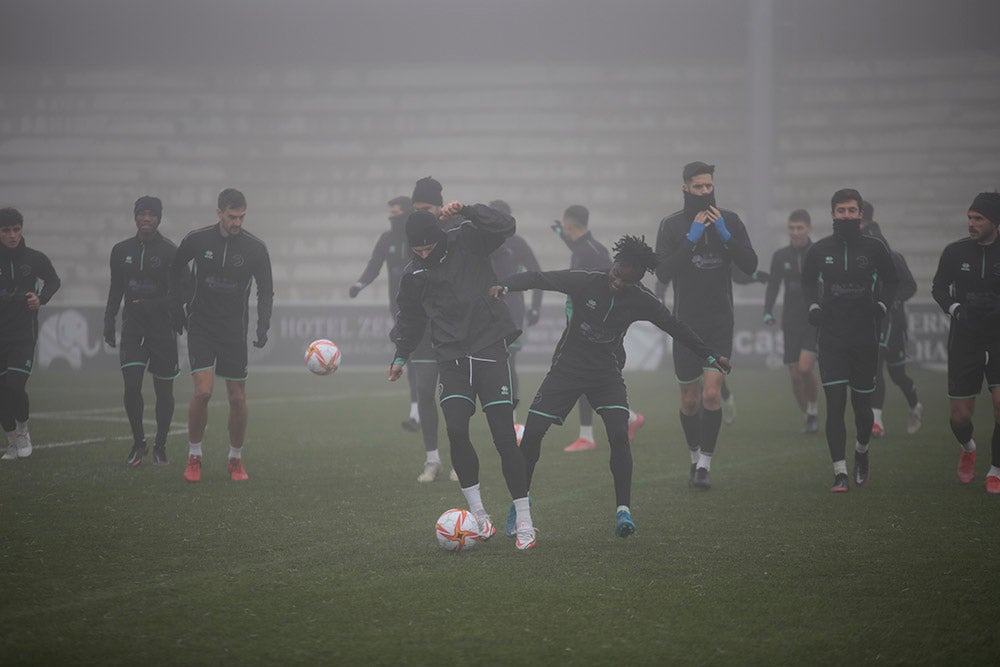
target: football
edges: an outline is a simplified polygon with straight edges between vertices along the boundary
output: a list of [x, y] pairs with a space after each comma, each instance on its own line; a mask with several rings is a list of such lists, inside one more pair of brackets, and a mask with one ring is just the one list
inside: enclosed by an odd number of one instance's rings
[[459, 551], [473, 547], [479, 540], [479, 523], [473, 514], [466, 510], [454, 508], [446, 511], [438, 519], [435, 526], [435, 534], [439, 545], [444, 549], [450, 551]]
[[336, 370], [339, 366], [341, 358], [341, 353], [339, 347], [334, 343], [327, 339], [320, 339], [314, 341], [308, 345], [305, 355], [305, 363], [309, 371], [318, 375], [326, 375], [331, 373]]

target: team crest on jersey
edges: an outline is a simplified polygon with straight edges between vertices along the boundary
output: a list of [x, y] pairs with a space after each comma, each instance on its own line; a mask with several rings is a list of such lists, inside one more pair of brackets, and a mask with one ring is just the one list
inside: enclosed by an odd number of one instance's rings
[[510, 390], [508, 386], [505, 385], [500, 388], [500, 394], [505, 397], [509, 396], [510, 392]]
[[149, 259], [149, 265], [153, 268], [159, 268], [162, 262], [161, 258], [157, 256], [154, 256]]
[[245, 261], [243, 256], [239, 254], [234, 254], [232, 257], [232, 266], [236, 267], [240, 267], [244, 265]]
[[588, 299], [586, 303], [587, 307], [591, 309], [596, 309], [597, 304], [596, 300], [592, 299]]
[[859, 268], [864, 269], [868, 267], [870, 262], [868, 257], [863, 255], [856, 256], [856, 263]]
[[20, 272], [23, 277], [29, 277], [32, 272], [32, 267], [28, 264], [23, 264], [19, 266]]
[[784, 269], [787, 270], [791, 270], [791, 263], [789, 262], [785, 262], [784, 265]]
[[824, 262], [825, 260], [825, 264], [831, 265], [834, 264], [834, 260], [832, 256], [826, 256]]
[[388, 252], [391, 253], [395, 253], [396, 251], [396, 246], [392, 245], [390, 245], [388, 249]]
[[124, 263], [127, 264], [132, 264], [133, 262], [132, 256], [126, 256], [124, 260]]
[[214, 258], [214, 253], [210, 250], [206, 250], [204, 254], [204, 258], [210, 260]]
[[960, 268], [961, 271], [965, 272], [969, 272], [971, 271], [971, 267], [969, 263], [965, 262], [963, 262]]

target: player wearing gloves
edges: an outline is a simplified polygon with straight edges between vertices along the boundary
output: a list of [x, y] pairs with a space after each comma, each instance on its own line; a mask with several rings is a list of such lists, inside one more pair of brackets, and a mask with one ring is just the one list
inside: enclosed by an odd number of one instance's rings
[[826, 436], [835, 474], [832, 492], [841, 493], [849, 490], [845, 455], [846, 445], [846, 429], [844, 421], [849, 387], [857, 432], [853, 472], [855, 484], [862, 486], [869, 480], [869, 444], [872, 428], [871, 394], [874, 390], [881, 323], [895, 297], [898, 281], [894, 264], [886, 246], [879, 240], [860, 233], [862, 196], [853, 188], [836, 191], [831, 200], [833, 234], [814, 243], [807, 251], [802, 271], [802, 286], [809, 308], [808, 321], [818, 328], [818, 346], [820, 373], [827, 402]]
[[[496, 299], [509, 293], [537, 289], [560, 291], [572, 301], [572, 314], [554, 353], [552, 365], [530, 407], [521, 446], [527, 465], [527, 478], [529, 487], [545, 433], [553, 423], [560, 425], [580, 397], [584, 395], [603, 419], [611, 449], [610, 462], [616, 500], [615, 533], [622, 538], [636, 532], [630, 509], [632, 461], [628, 431], [629, 410], [626, 387], [622, 375], [625, 360], [624, 337], [632, 322], [648, 321], [674, 337], [705, 365], [725, 374], [731, 369], [728, 360], [715, 354], [687, 325], [675, 318], [656, 296], [639, 282], [646, 272], [654, 269], [658, 260], [653, 250], [640, 238], [625, 236], [614, 247], [614, 263], [609, 271], [581, 271], [525, 272], [506, 277], [490, 291]], [[508, 517], [508, 535], [513, 531], [513, 507]]]
[[152, 376], [156, 402], [155, 410], [157, 427], [153, 451], [153, 465], [167, 465], [166, 442], [174, 411], [173, 381], [178, 375], [177, 335], [183, 332], [184, 312], [178, 301], [170, 299], [170, 270], [177, 248], [175, 244], [161, 235], [158, 230], [162, 215], [162, 202], [156, 197], [142, 196], [134, 204], [135, 235], [116, 244], [112, 249], [110, 259], [110, 285], [104, 317], [104, 340], [112, 348], [116, 347], [116, 318], [124, 298], [119, 356], [124, 383], [124, 405], [134, 441], [126, 463], [133, 467], [139, 466], [147, 450], [143, 421], [144, 402], [142, 394], [143, 377], [147, 368]]
[[229, 406], [228, 432], [230, 440], [228, 469], [233, 482], [249, 479], [242, 461], [242, 449], [248, 418], [245, 390], [247, 374], [247, 338], [249, 322], [248, 306], [251, 280], [257, 284], [257, 315], [255, 347], [261, 348], [267, 343], [273, 300], [272, 272], [268, 251], [262, 240], [242, 229], [247, 207], [245, 196], [236, 189], [226, 189], [219, 194], [216, 224], [189, 233], [182, 241], [175, 254], [171, 272], [171, 289], [175, 300], [182, 297], [182, 282], [189, 263], [194, 262], [194, 292], [187, 305], [188, 350], [194, 389], [188, 416], [189, 455], [184, 477], [189, 483], [201, 480], [202, 442], [208, 418], [208, 405], [216, 375], [226, 381]]
[[[479, 461], [470, 439], [469, 424], [479, 398], [500, 458], [505, 479], [516, 508], [516, 547], [523, 550], [535, 547], [535, 533], [528, 505], [524, 458], [517, 447], [513, 421], [513, 401], [507, 347], [520, 333], [504, 303], [490, 298], [487, 290], [497, 282], [488, 257], [515, 232], [515, 220], [510, 216], [484, 205], [465, 206], [454, 200], [442, 208], [440, 216], [417, 210], [407, 219], [406, 230], [409, 245], [416, 257], [402, 278], [397, 301], [399, 312], [391, 337], [397, 350], [388, 372], [389, 381], [399, 380], [407, 359], [419, 345], [427, 327], [439, 370], [441, 408], [445, 419], [453, 465], [470, 509], [479, 521], [482, 539], [488, 539], [496, 532], [482, 502], [479, 481]], [[460, 218], [462, 223], [446, 232], [439, 225], [438, 219]]]
[[968, 484], [974, 479], [976, 455], [972, 420], [976, 398], [981, 390], [984, 375], [992, 398], [995, 419], [991, 447], [991, 466], [986, 477], [986, 491], [991, 494], [1000, 494], [1000, 238], [997, 233], [1000, 222], [1000, 193], [986, 192], [976, 196], [967, 212], [969, 237], [949, 244], [942, 253], [932, 285], [932, 295], [943, 311], [950, 315], [951, 321], [948, 342], [948, 390], [951, 406], [950, 423], [952, 431], [962, 448], [957, 474], [961, 483]]

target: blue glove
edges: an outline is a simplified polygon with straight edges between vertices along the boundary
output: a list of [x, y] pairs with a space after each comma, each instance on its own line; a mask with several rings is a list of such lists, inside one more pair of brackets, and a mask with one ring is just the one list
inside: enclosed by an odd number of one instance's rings
[[763, 323], [766, 325], [773, 325], [775, 321], [774, 316], [770, 313], [764, 313], [763, 318]]
[[687, 239], [696, 245], [703, 235], [705, 230], [705, 226], [697, 222], [692, 222], [687, 238]]
[[728, 229], [726, 228], [724, 218], [720, 215], [717, 220], [713, 223], [718, 234], [723, 243], [728, 242], [732, 236]]

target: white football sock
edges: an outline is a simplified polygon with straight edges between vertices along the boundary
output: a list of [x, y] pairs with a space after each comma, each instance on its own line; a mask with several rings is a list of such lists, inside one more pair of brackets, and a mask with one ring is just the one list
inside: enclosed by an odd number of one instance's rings
[[692, 450], [689, 449], [689, 453], [691, 458], [691, 464], [697, 464], [699, 460], [700, 454], [700, 449], [696, 449]]
[[530, 513], [530, 504], [529, 497], [526, 496], [521, 498], [515, 499], [513, 501], [516, 513], [516, 522], [518, 526], [526, 523], [529, 527], [533, 525]]
[[470, 487], [461, 489], [469, 507], [473, 514], [478, 515], [485, 513], [485, 509], [481, 498], [480, 489], [480, 484], [478, 483]]
[[704, 452], [700, 452], [697, 463], [697, 468], [703, 468], [710, 471], [712, 455]]
[[1000, 477], [1000, 467], [993, 465], [992, 464], [986, 476], [989, 477]]
[[862, 445], [861, 443], [856, 441], [855, 446], [855, 452], [859, 453], [864, 454], [868, 453], [869, 449], [869, 444]]
[[972, 452], [976, 451], [976, 444], [974, 440], [975, 439], [971, 439], [961, 447], [968, 453], [972, 453]]
[[818, 403], [815, 401], [807, 403], [806, 414], [812, 416], [818, 416]]
[[189, 442], [189, 456], [202, 456], [202, 442], [194, 443]]
[[231, 445], [229, 448], [229, 459], [242, 459], [242, 447], [238, 448]]
[[416, 421], [419, 421], [419, 415], [418, 406], [417, 402], [411, 402], [409, 419]]
[[625, 505], [621, 505], [617, 507], [616, 512], [623, 511], [630, 512], [629, 506]]
[[439, 451], [438, 449], [434, 449], [426, 452], [426, 463], [440, 463], [441, 461]]
[[581, 425], [579, 438], [583, 439], [594, 442], [593, 430], [593, 426], [585, 426]]
[[872, 408], [873, 417], [874, 419], [874, 423], [878, 424], [878, 425], [882, 426], [882, 409]]
[[23, 421], [15, 421], [16, 426], [15, 428], [17, 433], [24, 433], [28, 432], [28, 421], [27, 420]]
[[847, 469], [846, 460], [840, 460], [833, 463], [833, 468], [835, 475], [840, 474], [847, 475]]

